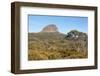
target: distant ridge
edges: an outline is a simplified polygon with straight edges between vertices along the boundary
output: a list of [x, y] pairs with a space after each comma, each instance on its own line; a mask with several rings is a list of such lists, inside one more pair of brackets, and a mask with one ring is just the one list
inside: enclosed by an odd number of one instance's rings
[[46, 26], [42, 29], [42, 32], [58, 32], [58, 29], [56, 25], [54, 24], [50, 24]]

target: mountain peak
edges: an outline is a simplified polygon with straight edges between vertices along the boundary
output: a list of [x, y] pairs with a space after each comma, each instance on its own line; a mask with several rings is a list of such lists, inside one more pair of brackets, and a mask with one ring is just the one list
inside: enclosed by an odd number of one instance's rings
[[58, 29], [56, 25], [54, 24], [50, 24], [46, 26], [42, 29], [42, 32], [58, 32]]

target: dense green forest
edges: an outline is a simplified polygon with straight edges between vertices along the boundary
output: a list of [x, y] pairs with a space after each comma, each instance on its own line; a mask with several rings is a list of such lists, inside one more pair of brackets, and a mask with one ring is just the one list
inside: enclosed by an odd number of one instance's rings
[[60, 59], [74, 59], [79, 58], [77, 59], [83, 58], [87, 58], [88, 54], [87, 52], [89, 51], [87, 49], [88, 45], [87, 36], [88, 38], [87, 34], [76, 30], [72, 30], [66, 34], [64, 34], [57, 32], [46, 32], [32, 33], [28, 33], [28, 60], [45, 60]]

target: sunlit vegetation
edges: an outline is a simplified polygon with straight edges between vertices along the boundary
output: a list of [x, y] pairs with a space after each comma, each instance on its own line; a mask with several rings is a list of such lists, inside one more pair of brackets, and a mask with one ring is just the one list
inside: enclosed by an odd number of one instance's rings
[[66, 34], [62, 34], [58, 32], [52, 33], [44, 33], [46, 32], [42, 33], [44, 32], [36, 33], [29, 33], [28, 36], [29, 34], [28, 39], [28, 60], [45, 60], [60, 59], [72, 59], [87, 58], [88, 54], [87, 51], [88, 53], [87, 48], [87, 35], [84, 33], [73, 30], [73, 31], [70, 32]]

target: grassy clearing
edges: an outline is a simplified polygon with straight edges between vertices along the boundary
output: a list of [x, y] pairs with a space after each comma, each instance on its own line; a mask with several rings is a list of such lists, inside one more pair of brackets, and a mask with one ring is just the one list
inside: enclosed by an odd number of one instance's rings
[[45, 60], [60, 59], [70, 59], [83, 58], [87, 58], [88, 54], [87, 53], [87, 41], [81, 40], [82, 39], [74, 40], [68, 40], [66, 39], [64, 34], [54, 33], [31, 33], [30, 35], [29, 33], [28, 48], [28, 60]]

